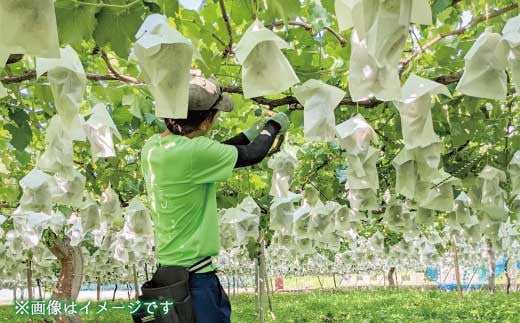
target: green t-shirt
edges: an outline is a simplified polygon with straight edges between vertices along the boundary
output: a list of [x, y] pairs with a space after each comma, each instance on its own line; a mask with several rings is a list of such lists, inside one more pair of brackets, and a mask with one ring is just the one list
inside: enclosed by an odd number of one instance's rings
[[[151, 206], [152, 216], [154, 221], [156, 245], [159, 264], [164, 265], [190, 266], [207, 256], [217, 256], [220, 248], [219, 231], [217, 217], [216, 191], [215, 182], [224, 181], [230, 177], [238, 156], [236, 148], [232, 146], [222, 144], [205, 137], [197, 137], [192, 139], [177, 135], [170, 135], [163, 137], [155, 133], [144, 145], [141, 155], [143, 173]], [[205, 272], [215, 269], [209, 266], [199, 272]]]

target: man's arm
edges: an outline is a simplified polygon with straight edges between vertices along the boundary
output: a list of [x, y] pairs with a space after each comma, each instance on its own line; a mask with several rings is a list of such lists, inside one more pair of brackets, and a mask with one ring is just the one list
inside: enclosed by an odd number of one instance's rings
[[256, 123], [251, 127], [243, 131], [237, 135], [221, 143], [224, 143], [222, 144], [235, 145], [247, 145], [251, 143], [260, 133], [264, 128], [266, 122], [267, 121], [263, 120]]
[[250, 144], [246, 145], [234, 145], [238, 152], [238, 156], [235, 168], [245, 167], [257, 164], [261, 162], [267, 155], [273, 144], [277, 134], [282, 130], [280, 125], [273, 121], [268, 121], [261, 133]]
[[242, 132], [237, 135], [227, 140], [222, 142], [223, 144], [232, 145], [246, 145], [250, 144], [250, 141], [248, 137]]
[[[239, 168], [257, 164], [263, 160], [267, 155], [273, 144], [277, 134], [281, 132], [285, 132], [289, 126], [289, 118], [283, 113], [277, 113], [276, 115], [267, 120], [265, 124], [261, 122], [262, 128], [260, 128], [258, 124], [254, 127], [247, 130], [242, 133], [243, 137], [238, 139], [239, 135], [227, 141], [232, 142], [250, 142], [247, 144], [238, 144], [230, 143], [238, 150], [238, 157], [234, 168]], [[251, 131], [253, 128], [258, 135], [251, 135]], [[249, 138], [255, 138], [251, 141]]]

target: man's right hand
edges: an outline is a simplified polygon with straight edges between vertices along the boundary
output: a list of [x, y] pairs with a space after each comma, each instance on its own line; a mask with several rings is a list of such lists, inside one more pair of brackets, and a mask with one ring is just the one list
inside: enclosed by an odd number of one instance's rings
[[288, 130], [290, 123], [290, 121], [288, 117], [285, 113], [281, 112], [278, 112], [273, 116], [268, 119], [267, 118], [267, 122], [272, 121], [276, 123], [280, 126], [280, 130], [279, 132], [280, 134], [284, 133]]

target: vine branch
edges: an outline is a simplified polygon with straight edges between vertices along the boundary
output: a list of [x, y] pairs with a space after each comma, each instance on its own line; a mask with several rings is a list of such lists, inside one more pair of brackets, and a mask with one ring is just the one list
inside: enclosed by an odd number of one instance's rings
[[[347, 43], [346, 39], [338, 32], [328, 26], [327, 26], [323, 28], [323, 29], [331, 33], [339, 42], [341, 46], [341, 47], [345, 47]], [[312, 25], [308, 23], [306, 23], [302, 21], [290, 21], [286, 24], [292, 26], [301, 27], [310, 32], [312, 32]], [[271, 27], [279, 27], [284, 25], [284, 22], [280, 20], [276, 20], [272, 23]]]
[[77, 0], [72, 0], [70, 1], [76, 4], [85, 6], [102, 7], [120, 8], [122, 9], [129, 8], [137, 4], [143, 0], [136, 0], [124, 5], [110, 4], [105, 3], [103, 2], [99, 3], [95, 3], [85, 2]]
[[[259, 97], [250, 99], [259, 104], [268, 106], [272, 109], [280, 106], [293, 104], [299, 106], [298, 100], [293, 96], [287, 96], [282, 98], [276, 99], [268, 99], [264, 97]], [[341, 100], [340, 105], [357, 105], [361, 106], [365, 108], [374, 108], [384, 102], [379, 100], [373, 99], [358, 102], [354, 102], [351, 97], [346, 97]], [[459, 81], [462, 75], [462, 72], [452, 73], [454, 74], [443, 75], [433, 79], [435, 81], [439, 83], [447, 85], [448, 84], [454, 83]], [[242, 94], [243, 92], [242, 88], [238, 86], [222, 86], [223, 91], [227, 93], [231, 93]], [[296, 111], [302, 108], [300, 107], [295, 108]]]
[[[141, 85], [146, 83], [133, 77], [118, 73], [108, 61], [107, 69], [108, 67], [112, 74], [94, 74], [88, 73], [86, 76], [88, 80], [95, 81], [120, 81], [134, 85]], [[287, 96], [279, 99], [270, 99], [263, 97], [258, 97], [250, 99], [259, 104], [268, 106], [270, 110], [280, 106], [289, 105], [293, 104], [296, 107], [292, 110], [298, 110], [302, 109], [297, 99], [293, 96]], [[36, 78], [36, 70], [28, 70], [24, 74], [15, 76], [7, 76], [0, 79], [3, 84], [11, 84], [31, 80]], [[354, 102], [351, 97], [346, 97], [341, 100], [340, 105], [355, 105], [367, 108], [375, 108], [384, 101], [372, 99], [366, 101]], [[462, 72], [457, 72], [447, 75], [443, 75], [433, 79], [435, 81], [442, 84], [449, 84], [457, 82], [462, 77]], [[227, 93], [243, 94], [243, 89], [239, 86], [222, 86], [222, 90]]]
[[337, 38], [340, 43], [342, 47], [345, 47], [347, 43], [345, 39], [341, 34], [330, 27], [329, 26], [325, 26], [324, 29], [330, 32], [333, 36]]
[[233, 48], [232, 50], [233, 45], [233, 41], [232, 30], [231, 25], [229, 20], [229, 16], [226, 10], [224, 0], [219, 0], [219, 3], [222, 15], [224, 20], [228, 35], [229, 39], [229, 41], [227, 46], [223, 54], [224, 57], [229, 55], [233, 53]]
[[[13, 76], [9, 76], [2, 78], [0, 78], [0, 82], [4, 84], [10, 84], [19, 83], [30, 80], [36, 79], [36, 70], [29, 70], [20, 75]], [[123, 81], [112, 74], [99, 74], [87, 73], [86, 76], [88, 80], [95, 81]], [[138, 81], [138, 83], [132, 83], [135, 84], [145, 84], [141, 81]], [[46, 73], [41, 76], [46, 76]], [[130, 78], [132, 77], [126, 76]]]
[[111, 74], [115, 79], [128, 83], [135, 84], [141, 84], [144, 83], [136, 78], [129, 76], [120, 74], [113, 66], [111, 63], [109, 58], [105, 51], [101, 51], [100, 53], [102, 58]]

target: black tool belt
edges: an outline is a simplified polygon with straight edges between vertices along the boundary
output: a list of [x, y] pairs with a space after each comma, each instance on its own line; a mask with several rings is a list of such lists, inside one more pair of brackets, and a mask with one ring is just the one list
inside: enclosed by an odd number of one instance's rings
[[207, 257], [190, 267], [172, 266], [163, 266], [159, 265], [151, 280], [144, 283], [141, 288], [142, 294], [139, 298], [139, 307], [132, 314], [134, 323], [194, 323], [194, 318], [189, 283], [189, 279], [190, 273], [194, 273], [212, 264], [211, 257]]

